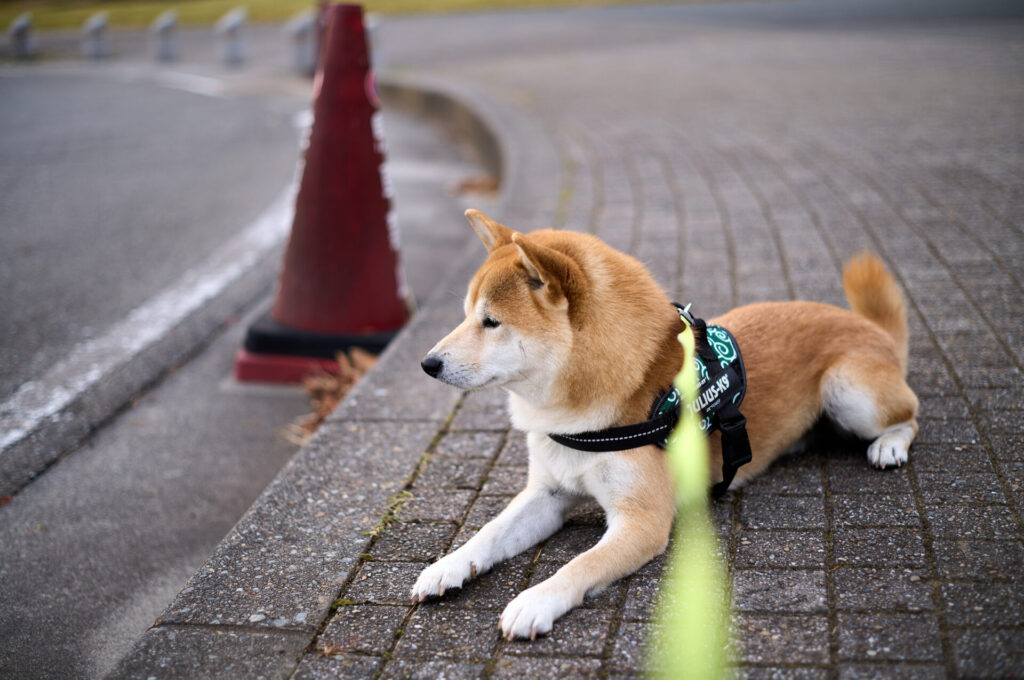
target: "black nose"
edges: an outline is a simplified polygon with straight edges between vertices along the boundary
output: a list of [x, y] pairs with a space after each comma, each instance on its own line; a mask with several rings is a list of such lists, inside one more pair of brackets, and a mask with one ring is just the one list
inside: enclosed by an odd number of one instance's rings
[[439, 357], [429, 355], [421, 362], [421, 366], [426, 373], [432, 377], [436, 378], [442, 370], [443, 362]]

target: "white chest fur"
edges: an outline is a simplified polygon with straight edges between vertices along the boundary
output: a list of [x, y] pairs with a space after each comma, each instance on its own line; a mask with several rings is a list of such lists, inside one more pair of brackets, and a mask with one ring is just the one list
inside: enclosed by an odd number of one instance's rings
[[571, 494], [592, 496], [607, 511], [614, 503], [614, 499], [619, 497], [631, 486], [635, 476], [634, 468], [621, 454], [582, 452], [562, 446], [551, 439], [546, 434], [531, 432], [527, 436], [532, 477], [553, 488], [561, 489]]

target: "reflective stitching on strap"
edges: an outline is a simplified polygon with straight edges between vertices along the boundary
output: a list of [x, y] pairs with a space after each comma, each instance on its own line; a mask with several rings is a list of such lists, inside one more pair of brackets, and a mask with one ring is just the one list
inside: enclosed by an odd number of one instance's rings
[[668, 424], [664, 424], [647, 431], [629, 435], [617, 437], [594, 438], [584, 437], [576, 435], [571, 435], [559, 434], [553, 436], [574, 441], [591, 443], [615, 441], [621, 441], [649, 436], [655, 433], [670, 427]]

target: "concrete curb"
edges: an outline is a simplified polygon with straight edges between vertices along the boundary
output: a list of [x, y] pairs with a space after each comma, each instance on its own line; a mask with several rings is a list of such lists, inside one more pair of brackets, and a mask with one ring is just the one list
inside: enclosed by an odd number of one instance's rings
[[[466, 249], [454, 259], [446, 281], [386, 350], [373, 370], [359, 383], [308, 445], [302, 448], [232, 530], [203, 567], [198, 570], [149, 631], [141, 637], [109, 677], [217, 677], [260, 670], [262, 677], [289, 677], [330, 613], [333, 601], [354, 572], [376, 526], [414, 472], [463, 395], [418, 374], [419, 357], [461, 318], [461, 306], [453, 291], [461, 291], [483, 254], [475, 239], [468, 236]], [[500, 214], [541, 220], [555, 208], [541, 201], [559, 164], [540, 130], [498, 106], [483, 93], [451, 84], [402, 77], [382, 79], [380, 90], [386, 102], [413, 113], [447, 121], [455, 134], [476, 146], [486, 166], [503, 179]]]

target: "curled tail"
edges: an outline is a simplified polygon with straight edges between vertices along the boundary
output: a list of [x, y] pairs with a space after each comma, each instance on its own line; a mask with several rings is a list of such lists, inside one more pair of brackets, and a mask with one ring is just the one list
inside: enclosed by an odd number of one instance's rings
[[905, 376], [907, 370], [908, 350], [908, 326], [905, 300], [899, 287], [878, 257], [865, 251], [848, 261], [843, 272], [843, 282], [846, 296], [852, 310], [879, 325], [891, 335], [896, 343], [900, 365]]

